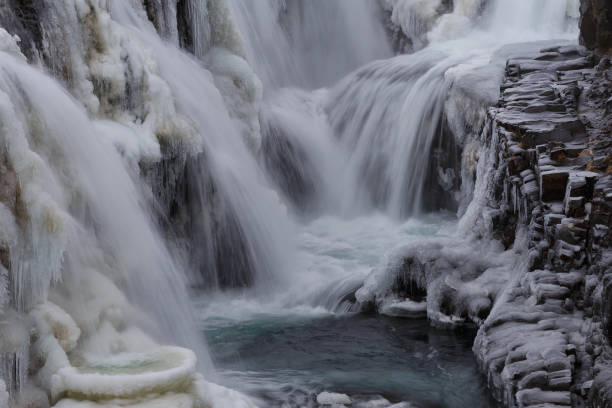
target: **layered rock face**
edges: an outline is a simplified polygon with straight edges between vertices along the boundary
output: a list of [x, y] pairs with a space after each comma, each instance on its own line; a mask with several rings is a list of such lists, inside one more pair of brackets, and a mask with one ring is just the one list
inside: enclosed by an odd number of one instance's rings
[[518, 272], [499, 298], [491, 313], [479, 330], [474, 351], [495, 395], [508, 406], [579, 406], [585, 403], [599, 406], [612, 403], [600, 397], [611, 385], [602, 381], [598, 387], [592, 387], [593, 380], [607, 373], [609, 343], [605, 333], [607, 317], [605, 288], [612, 265], [610, 253], [611, 239], [612, 190], [609, 107], [605, 104], [611, 83], [605, 79], [612, 73], [609, 62], [605, 57], [598, 64], [586, 50], [572, 46], [545, 48], [537, 55], [508, 60], [500, 105], [488, 112], [492, 125], [482, 140], [497, 140], [494, 148], [499, 159], [495, 170], [502, 182], [503, 192], [496, 201], [504, 213], [501, 218], [509, 221], [500, 228], [494, 225], [493, 232], [513, 243], [514, 235], [508, 232], [526, 228], [528, 263], [524, 270]]
[[[527, 228], [528, 265], [506, 288], [480, 329], [473, 349], [496, 397], [508, 406], [612, 406], [612, 357], [610, 345], [610, 280], [612, 269], [612, 106], [611, 61], [605, 54], [600, 59], [585, 49], [561, 46], [544, 49], [538, 55], [508, 60], [500, 105], [488, 112], [492, 125], [482, 139], [497, 141], [491, 147], [499, 158], [495, 172], [503, 183], [502, 193], [492, 199], [503, 212], [501, 218], [508, 222], [493, 224], [493, 234], [509, 243], [514, 241], [514, 235], [507, 232]], [[581, 40], [600, 55], [610, 48], [610, 2], [582, 1]]]
[[441, 238], [400, 249], [380, 273], [374, 272], [355, 296], [363, 308], [374, 308], [380, 313], [409, 317], [426, 315], [434, 325], [446, 326], [474, 325], [479, 328], [473, 351], [494, 396], [507, 407], [612, 406], [612, 355], [610, 346], [612, 314], [612, 133], [612, 65], [609, 58], [584, 47], [565, 44], [543, 45], [539, 48], [524, 47], [507, 61], [498, 104], [487, 111], [484, 126], [477, 128], [463, 150], [463, 183], [468, 184], [472, 171], [474, 184], [471, 202], [460, 223], [458, 236]]

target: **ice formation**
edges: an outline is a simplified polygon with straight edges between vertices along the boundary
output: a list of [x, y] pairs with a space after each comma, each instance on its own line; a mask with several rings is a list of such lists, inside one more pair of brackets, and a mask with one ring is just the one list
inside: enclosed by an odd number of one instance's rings
[[[153, 50], [173, 49], [159, 38], [141, 6], [125, 2], [79, 1], [55, 2], [35, 11], [63, 25], [48, 27], [39, 53], [29, 57], [45, 63], [58, 81], [25, 61], [18, 37], [0, 31], [0, 105], [3, 185], [2, 218], [3, 268], [0, 274], [0, 298], [2, 302], [2, 376], [10, 381], [6, 385], [19, 405], [46, 392], [56, 406], [110, 406], [130, 404], [137, 406], [226, 406], [213, 396], [225, 392], [196, 377], [196, 355], [188, 349], [162, 346], [173, 342], [193, 349], [199, 357], [198, 371], [210, 375], [210, 362], [199, 334], [194, 330], [185, 282], [186, 275], [158, 230], [150, 187], [140, 181], [142, 164], [160, 162], [165, 146], [174, 146], [185, 154], [197, 155], [204, 149], [205, 122], [196, 123], [177, 111], [187, 112], [185, 104], [177, 106], [174, 96], [179, 91], [167, 82]], [[211, 93], [221, 120], [232, 130], [229, 113], [213, 81], [213, 76], [191, 57], [182, 54], [182, 62], [203, 77], [201, 89]], [[248, 103], [257, 101], [257, 87], [247, 90]], [[196, 385], [207, 388], [206, 402], [199, 398]], [[231, 75], [232, 66], [220, 66], [216, 72]], [[230, 130], [235, 143], [245, 143], [238, 132]], [[228, 393], [232, 397], [246, 406], [247, 398]], [[130, 366], [142, 367], [142, 373], [130, 372]], [[128, 371], [122, 376], [103, 371]], [[29, 361], [30, 378], [26, 380]], [[64, 49], [54, 48], [62, 42]]]

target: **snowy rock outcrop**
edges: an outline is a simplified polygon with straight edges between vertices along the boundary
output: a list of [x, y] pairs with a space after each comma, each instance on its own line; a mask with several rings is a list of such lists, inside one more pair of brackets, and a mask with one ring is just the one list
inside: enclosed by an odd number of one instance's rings
[[503, 228], [492, 228], [508, 245], [514, 241], [512, 230], [528, 225], [528, 243], [529, 263], [509, 284], [480, 329], [473, 348], [494, 394], [508, 406], [528, 406], [542, 404], [572, 406], [593, 400], [589, 391], [601, 360], [601, 349], [606, 343], [598, 328], [606, 313], [596, 313], [594, 306], [604, 299], [593, 290], [606, 281], [605, 274], [610, 270], [611, 180], [609, 173], [609, 131], [593, 125], [586, 117], [595, 109], [581, 97], [599, 83], [600, 78], [607, 75], [601, 64], [597, 66], [591, 54], [581, 48], [563, 46], [542, 49], [539, 56], [509, 59], [499, 107], [490, 110], [490, 119], [494, 124], [483, 139], [498, 139], [494, 148], [499, 156], [498, 171], [504, 189], [497, 202], [504, 212], [501, 216], [505, 221]]
[[580, 45], [542, 45], [536, 52], [512, 53], [506, 65], [498, 104], [487, 111], [482, 125], [468, 129], [463, 155], [463, 183], [474, 188], [469, 193], [471, 201], [460, 221], [457, 237], [434, 238], [396, 250], [385, 266], [374, 271], [354, 296], [362, 308], [396, 316], [420, 317], [424, 311], [434, 326], [472, 325], [478, 327], [474, 353], [495, 397], [509, 407], [548, 406], [607, 406], [611, 403], [610, 300], [612, 261], [612, 174], [611, 107], [608, 102], [611, 90], [612, 67], [607, 56], [600, 59]]

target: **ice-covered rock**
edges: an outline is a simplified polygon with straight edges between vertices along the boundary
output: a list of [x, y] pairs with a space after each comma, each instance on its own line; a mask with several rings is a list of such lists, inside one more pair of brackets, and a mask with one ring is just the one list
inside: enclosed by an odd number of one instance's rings
[[[607, 273], [611, 265], [609, 225], [611, 221], [609, 162], [610, 137], [608, 121], [596, 118], [604, 117], [606, 92], [602, 81], [609, 71], [608, 65], [594, 66], [596, 61], [585, 48], [565, 43], [556, 45], [549, 42], [506, 48], [497, 56], [508, 64], [491, 61], [489, 74], [504, 77], [499, 92], [474, 92], [469, 84], [478, 81], [478, 66], [457, 66], [445, 74], [453, 84], [446, 108], [454, 134], [465, 144], [463, 158], [463, 180], [470, 203], [465, 207], [456, 236], [436, 237], [398, 249], [392, 253], [387, 262], [374, 270], [355, 294], [355, 300], [367, 309], [397, 315], [425, 303], [427, 316], [435, 325], [450, 326], [472, 323], [479, 327], [473, 350], [496, 398], [509, 406], [574, 406], [585, 401], [608, 401], [610, 393], [605, 383], [610, 371], [609, 336], [610, 279]], [[594, 90], [589, 98], [580, 98], [581, 89]]]
[[[597, 338], [598, 324], [591, 321], [588, 292], [599, 278], [593, 277], [586, 294], [583, 289], [590, 270], [598, 270], [603, 266], [598, 259], [603, 248], [589, 249], [586, 237], [597, 229], [589, 210], [594, 199], [591, 187], [603, 176], [583, 172], [590, 154], [585, 143], [601, 131], [578, 113], [582, 104], [572, 86], [589, 86], [598, 76], [585, 50], [575, 46], [548, 46], [535, 55], [513, 58], [508, 62], [499, 107], [489, 111], [489, 119], [495, 126], [485, 126], [484, 140], [494, 140], [488, 148], [492, 159], [486, 167], [494, 170], [491, 174], [503, 188], [496, 191], [495, 185], [489, 185], [485, 207], [498, 207], [497, 214], [489, 228], [492, 232], [511, 231], [509, 242], [522, 243], [527, 258], [504, 289], [480, 329], [474, 345], [474, 352], [495, 396], [509, 406], [529, 406], [534, 405], [575, 406], [590, 397], [576, 384], [585, 384], [592, 376], [594, 346], [592, 337]], [[519, 241], [514, 232], [523, 229], [526, 238]], [[583, 113], [592, 109], [585, 106]]]
[[17, 35], [12, 35], [5, 30], [4, 28], [0, 27], [0, 51], [8, 53], [25, 61], [25, 57], [22, 53], [20, 48], [18, 44], [21, 40]]
[[124, 353], [96, 360], [86, 357], [70, 366], [62, 368], [54, 375], [52, 392], [56, 397], [63, 396], [72, 396], [89, 399], [96, 399], [127, 398], [154, 393], [162, 394], [167, 392], [185, 389], [189, 387], [195, 373], [196, 359], [195, 355], [191, 350], [167, 346], [148, 353]]
[[201, 408], [194, 403], [193, 395], [177, 393], [146, 398], [127, 400], [115, 400], [86, 401], [75, 399], [63, 399], [53, 406], [53, 408], [115, 408], [119, 407], [126, 408]]
[[344, 394], [328, 392], [325, 391], [318, 394], [316, 399], [318, 404], [324, 406], [340, 407], [351, 403], [351, 399], [348, 395]]
[[227, 407], [238, 408], [256, 408], [256, 406], [248, 397], [241, 393], [211, 382], [207, 382], [200, 376], [196, 376], [196, 379], [193, 385], [193, 392], [199, 405], [194, 408], [223, 408]]
[[366, 280], [364, 284], [356, 293], [356, 300], [364, 307], [371, 303], [383, 314], [405, 317], [417, 317], [426, 315], [435, 325], [452, 326], [468, 323], [480, 324], [488, 314], [499, 294], [514, 274], [513, 270], [516, 266], [517, 252], [513, 250], [504, 251], [495, 240], [487, 247], [476, 241], [465, 241], [457, 237], [431, 238], [428, 243], [420, 243], [397, 249], [390, 258], [386, 266], [377, 268]]
[[31, 311], [29, 315], [33, 317], [36, 325], [38, 336], [53, 335], [58, 341], [65, 352], [69, 352], [75, 348], [80, 337], [81, 331], [71, 316], [58, 306], [50, 302], [47, 302], [36, 305]]
[[248, 143], [255, 151], [259, 150], [261, 143], [261, 133], [259, 119], [259, 107], [262, 97], [262, 84], [248, 63], [241, 57], [223, 48], [213, 48], [208, 54], [209, 68], [214, 75], [216, 85], [222, 94], [231, 113], [238, 121], [239, 126], [244, 128], [243, 132]]
[[393, 302], [384, 305], [380, 311], [381, 314], [395, 317], [416, 318], [422, 318], [427, 316], [427, 302], [416, 302], [408, 299], [403, 301]]

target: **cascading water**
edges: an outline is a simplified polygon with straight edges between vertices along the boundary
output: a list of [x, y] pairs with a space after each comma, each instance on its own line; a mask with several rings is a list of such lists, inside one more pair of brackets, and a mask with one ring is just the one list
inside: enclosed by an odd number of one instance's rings
[[[568, 20], [576, 17], [576, 2], [568, 2], [566, 7], [549, 1], [538, 4], [520, 2], [513, 7], [502, 1], [489, 3], [482, 11], [484, 3], [479, 1], [457, 2], [453, 12], [432, 18], [430, 35], [431, 46], [419, 53], [374, 62], [357, 70], [343, 79], [328, 91], [321, 91], [309, 96], [285, 89], [268, 98], [270, 104], [263, 109], [263, 124], [274, 143], [268, 143], [264, 130], [264, 161], [271, 175], [288, 195], [290, 187], [299, 190], [310, 189], [314, 194], [307, 198], [297, 196], [301, 202], [316, 200], [323, 201], [323, 212], [342, 214], [358, 214], [377, 209], [397, 218], [402, 218], [425, 210], [454, 209], [458, 203], [455, 191], [461, 183], [461, 166], [459, 154], [463, 140], [459, 140], [457, 124], [448, 122], [461, 120], [450, 116], [447, 102], [454, 82], [460, 79], [462, 69], [475, 71], [478, 66], [497, 65], [497, 71], [490, 72], [494, 83], [501, 75], [503, 64], [494, 61], [494, 51], [507, 42], [573, 36]], [[311, 133], [286, 121], [292, 108], [294, 118], [301, 117], [302, 123], [311, 123]], [[514, 27], [504, 24], [508, 18], [521, 22], [520, 37], [515, 36]], [[419, 2], [396, 2], [395, 7], [419, 7]], [[485, 95], [490, 89], [483, 89], [483, 99], [496, 101], [496, 90], [493, 84], [493, 96]], [[322, 177], [317, 169], [335, 169]], [[292, 169], [282, 160], [287, 157], [292, 157]], [[327, 147], [312, 148], [326, 140]], [[322, 180], [314, 187], [312, 178]], [[335, 154], [319, 154], [330, 150]]]
[[[394, 261], [392, 248], [432, 239], [444, 242], [456, 234], [455, 209], [464, 209], [471, 193], [465, 146], [490, 103], [496, 101], [504, 58], [495, 53], [504, 43], [574, 37], [570, 22], [576, 15], [576, 0], [464, 0], [460, 1], [368, 0], [78, 0], [27, 2], [12, 1], [0, 6], [0, 22], [22, 42], [0, 29], [0, 134], [4, 143], [0, 171], [2, 177], [0, 303], [3, 312], [0, 339], [0, 375], [12, 394], [41, 401], [47, 397], [59, 407], [80, 407], [79, 400], [123, 399], [125, 404], [202, 407], [250, 406], [242, 396], [206, 382], [195, 371], [194, 351], [199, 360], [198, 372], [214, 377], [205, 344], [195, 328], [187, 286], [196, 288], [197, 313], [214, 340], [216, 359], [223, 361], [223, 349], [257, 348], [260, 330], [273, 333], [278, 348], [304, 336], [338, 336], [338, 330], [351, 331], [330, 314], [367, 307], [388, 264]], [[245, 366], [222, 367], [232, 385], [257, 395], [263, 403], [311, 404], [311, 393], [329, 385], [357, 393], [351, 381], [322, 366], [321, 381], [301, 378], [289, 386], [277, 377], [251, 376], [248, 357]], [[398, 400], [429, 397], [430, 383], [415, 391], [416, 397], [380, 384], [366, 392], [396, 394]], [[425, 48], [413, 54], [392, 57], [390, 30], [413, 49]], [[366, 342], [373, 331], [396, 330], [367, 320], [356, 323]], [[415, 354], [429, 365], [435, 348], [419, 348]], [[365, 372], [387, 383], [384, 365]], [[464, 404], [485, 404], [484, 400], [464, 400], [454, 387], [448, 392]], [[373, 361], [395, 353], [395, 345], [383, 348]], [[286, 326], [299, 328], [286, 338], [277, 336]], [[121, 386], [127, 372], [143, 376]], [[96, 382], [84, 374], [117, 376]], [[329, 318], [320, 328], [313, 315]], [[307, 372], [303, 365], [282, 367]], [[423, 313], [422, 305], [412, 305], [414, 313]], [[459, 347], [463, 340], [444, 338]]]
[[[192, 310], [186, 288], [186, 277], [209, 286], [238, 286], [265, 279], [266, 272], [278, 269], [284, 246], [283, 211], [274, 193], [267, 188], [248, 146], [256, 144], [256, 138], [232, 107], [230, 98], [236, 94], [243, 105], [257, 102], [258, 78], [241, 77], [244, 93], [223, 87], [250, 71], [231, 69], [249, 66], [229, 50], [210, 56], [215, 75], [203, 68], [201, 62], [177, 48], [177, 26], [164, 23], [178, 11], [164, 2], [163, 22], [158, 22], [163, 41], [147, 18], [147, 10], [136, 2], [110, 1], [75, 1], [28, 8], [34, 17], [47, 17], [43, 41], [67, 42], [58, 55], [52, 46], [30, 50], [33, 59], [42, 53], [52, 71], [76, 97], [70, 97], [60, 84], [26, 64], [15, 39], [2, 30], [2, 118], [6, 175], [14, 181], [7, 185], [6, 229], [5, 250], [8, 283], [3, 280], [2, 304], [8, 307], [3, 326], [2, 350], [2, 376], [12, 393], [23, 390], [16, 403], [38, 405], [46, 398], [40, 389], [48, 391], [51, 402], [63, 407], [78, 403], [69, 398], [99, 400], [125, 397], [135, 402], [221, 406], [214, 396], [227, 393], [220, 401], [248, 404], [241, 396], [218, 389], [195, 376], [194, 355], [187, 349], [166, 349], [155, 344], [178, 344], [197, 352], [200, 372], [212, 377], [210, 362], [201, 335], [194, 330]], [[169, 227], [164, 235], [158, 229], [174, 221], [180, 211], [189, 211], [189, 233]], [[210, 15], [221, 20], [227, 12], [222, 1]], [[41, 362], [34, 371], [27, 383], [28, 359]], [[31, 324], [37, 329], [30, 348], [26, 345]], [[275, 222], [265, 224], [258, 214], [268, 212]], [[132, 370], [135, 379], [123, 379], [121, 370]], [[53, 19], [70, 27], [52, 27]], [[175, 397], [164, 395], [165, 391], [182, 392]], [[148, 373], [147, 363], [161, 366]], [[193, 247], [201, 251], [191, 257]], [[16, 6], [9, 11], [24, 11]]]
[[374, 59], [387, 58], [392, 55], [380, 17], [382, 11], [376, 2], [365, 0], [345, 0], [327, 1], [321, 0], [301, 1], [268, 0], [261, 2], [254, 2], [246, 0], [230, 0], [229, 5], [241, 33], [246, 42], [246, 55], [265, 85], [266, 91], [282, 86], [299, 86], [307, 89], [322, 86], [329, 86], [350, 71]]
[[[49, 319], [58, 340], [41, 331], [32, 348], [40, 350], [44, 365], [37, 378], [37, 383], [59, 395], [63, 391], [52, 374], [66, 368], [65, 352], [73, 351], [87, 358], [103, 358], [113, 354], [141, 351], [155, 347], [154, 339], [163, 343], [183, 344], [197, 351], [204, 371], [210, 370], [206, 349], [191, 324], [192, 318], [182, 272], [178, 270], [147, 212], [143, 191], [135, 185], [119, 154], [112, 144], [113, 136], [105, 132], [127, 131], [89, 120], [85, 111], [55, 82], [15, 57], [2, 52], [2, 115], [5, 161], [19, 181], [16, 206], [21, 207], [14, 222], [21, 226], [23, 236], [15, 239], [10, 249], [12, 273], [11, 278], [12, 303], [18, 312], [37, 310]], [[62, 319], [63, 312], [49, 300], [70, 312], [70, 316]], [[78, 351], [73, 348], [81, 333]]]
[[[289, 84], [285, 72], [296, 72], [294, 65], [267, 67], [263, 44], [276, 43], [286, 47], [292, 38], [283, 25], [267, 31], [256, 27], [265, 20], [239, 24], [249, 48], [263, 51], [245, 54], [263, 79], [267, 75], [280, 81], [264, 80], [264, 95], [260, 113], [262, 140], [260, 160], [270, 179], [278, 188], [298, 224], [298, 251], [289, 270], [280, 272], [292, 277], [288, 286], [271, 294], [234, 296], [222, 295], [201, 302], [204, 318], [219, 342], [229, 341], [233, 329], [257, 330], [258, 322], [269, 331], [280, 314], [298, 323], [279, 322], [278, 330], [310, 325], [308, 316], [359, 309], [367, 310], [392, 283], [387, 278], [406, 249], [390, 250], [399, 246], [415, 247], [424, 242], [432, 242], [432, 257], [445, 244], [459, 260], [466, 249], [455, 243], [470, 222], [466, 221], [458, 228], [453, 212], [463, 213], [470, 199], [475, 165], [470, 159], [470, 138], [482, 128], [487, 107], [496, 103], [506, 58], [520, 52], [520, 47], [500, 48], [513, 42], [576, 38], [577, 2], [439, 1], [429, 14], [418, 16], [426, 28], [421, 37], [423, 51], [372, 62], [349, 72], [332, 87], [309, 92], [299, 89], [310, 85], [296, 75]], [[444, 298], [428, 297], [427, 302], [386, 303], [377, 305], [378, 310], [391, 315], [408, 313], [419, 316], [428, 315], [442, 323], [453, 321], [444, 312]], [[386, 1], [384, 7], [394, 15], [429, 6], [420, 1]], [[254, 369], [250, 360], [241, 364], [227, 358], [232, 375]], [[264, 380], [256, 375], [241, 377], [241, 382], [261, 391]], [[284, 21], [283, 8], [272, 2], [272, 12], [260, 18]], [[349, 390], [327, 376], [321, 384], [302, 386], [317, 389], [334, 384], [336, 389]], [[479, 251], [500, 253], [494, 244]], [[450, 404], [479, 404], [483, 402], [458, 400]], [[405, 36], [424, 29], [410, 26]], [[403, 23], [415, 22], [414, 18], [404, 15]], [[295, 386], [280, 381], [279, 388]], [[264, 392], [283, 393], [275, 388]], [[326, 82], [310, 81], [315, 86]], [[249, 15], [258, 16], [259, 9]]]

